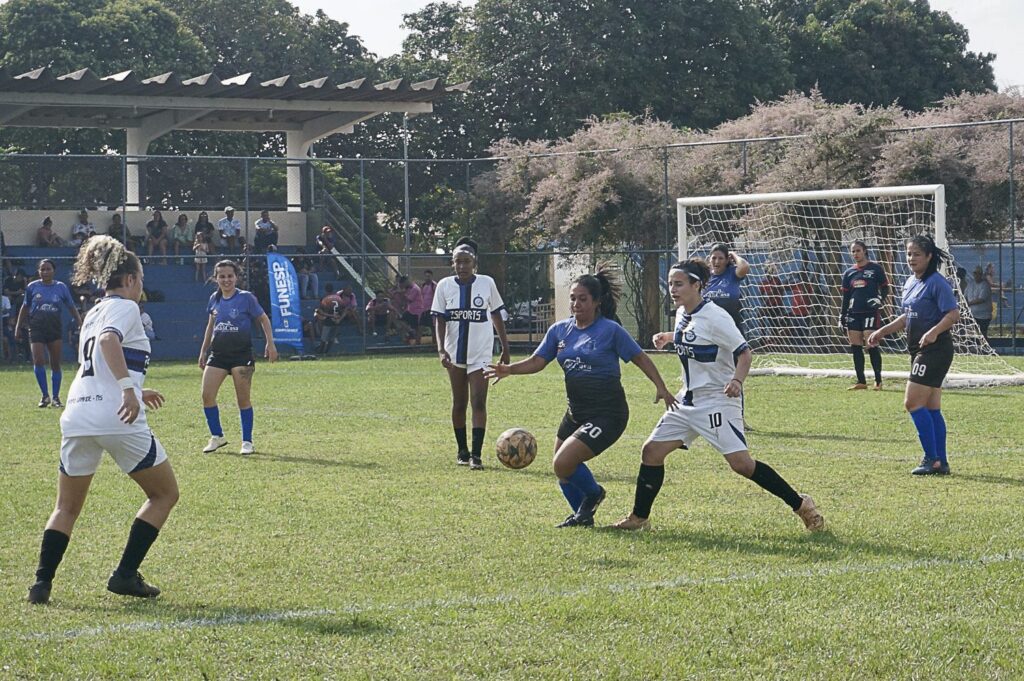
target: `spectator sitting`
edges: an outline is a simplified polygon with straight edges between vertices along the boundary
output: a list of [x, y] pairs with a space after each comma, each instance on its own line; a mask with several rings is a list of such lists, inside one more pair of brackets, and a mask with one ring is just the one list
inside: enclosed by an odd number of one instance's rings
[[366, 304], [367, 323], [374, 336], [383, 335], [387, 340], [400, 312], [392, 304], [386, 291], [380, 290], [376, 292], [376, 297]]
[[340, 274], [339, 266], [336, 257], [334, 256], [336, 247], [336, 235], [331, 227], [326, 225], [322, 227], [320, 234], [316, 238], [319, 254], [325, 257], [327, 263], [335, 275]]
[[235, 208], [229, 205], [224, 208], [225, 217], [220, 220], [217, 224], [218, 232], [223, 239], [228, 254], [237, 253], [239, 247], [238, 238], [241, 233], [241, 224], [239, 220], [234, 218]]
[[65, 241], [53, 231], [52, 227], [53, 223], [51, 218], [47, 215], [43, 220], [41, 225], [37, 232], [37, 245], [41, 247], [48, 247], [53, 248], [65, 246]]
[[158, 340], [158, 338], [155, 333], [153, 321], [151, 317], [144, 309], [144, 305], [141, 301], [138, 303], [140, 314], [140, 316], [144, 332], [149, 341]]
[[67, 244], [73, 247], [80, 247], [85, 241], [96, 233], [93, 225], [89, 221], [89, 216], [87, 211], [83, 209], [79, 214], [78, 221], [71, 227], [71, 239]]
[[267, 250], [269, 246], [277, 246], [279, 234], [278, 226], [270, 219], [269, 211], [263, 210], [260, 219], [256, 221], [255, 226], [256, 231], [255, 238], [255, 246], [256, 252], [263, 252]]
[[207, 211], [202, 211], [198, 216], [194, 231], [197, 235], [201, 233], [207, 237], [208, 250], [208, 254], [215, 254], [217, 245], [218, 234], [214, 225], [210, 222]]
[[13, 361], [15, 353], [15, 341], [12, 324], [11, 325], [12, 308], [9, 296], [3, 295], [0, 298], [0, 335], [0, 343], [2, 343], [2, 356], [5, 361]]
[[188, 216], [184, 213], [180, 213], [177, 218], [175, 223], [169, 231], [169, 236], [170, 244], [173, 245], [174, 256], [178, 258], [178, 264], [184, 264], [184, 259], [181, 257], [183, 252], [187, 253], [192, 247], [194, 240], [194, 234], [192, 229], [188, 223]]
[[318, 354], [328, 354], [340, 331], [341, 315], [343, 304], [342, 298], [334, 293], [334, 286], [328, 282], [325, 286], [325, 295], [314, 312], [314, 320], [319, 326], [319, 343], [315, 351]]
[[315, 299], [319, 297], [319, 281], [317, 270], [316, 262], [306, 254], [301, 252], [292, 258], [292, 263], [295, 268], [299, 284], [299, 293], [301, 299]]
[[362, 318], [357, 309], [357, 300], [351, 286], [345, 285], [337, 295], [342, 300], [342, 306], [340, 310], [340, 321], [344, 321], [350, 318], [361, 335], [363, 331]]
[[106, 234], [124, 244], [127, 249], [133, 251], [138, 250], [144, 240], [132, 235], [128, 227], [123, 221], [122, 214], [115, 212], [111, 219], [111, 223]]
[[147, 255], [152, 256], [155, 249], [159, 249], [163, 256], [163, 264], [167, 265], [168, 228], [167, 223], [163, 220], [161, 211], [155, 209], [152, 214], [152, 219], [146, 223], [147, 241]]
[[14, 309], [18, 309], [22, 305], [28, 281], [25, 271], [19, 267], [15, 272], [4, 279], [2, 293], [9, 297], [11, 304]]

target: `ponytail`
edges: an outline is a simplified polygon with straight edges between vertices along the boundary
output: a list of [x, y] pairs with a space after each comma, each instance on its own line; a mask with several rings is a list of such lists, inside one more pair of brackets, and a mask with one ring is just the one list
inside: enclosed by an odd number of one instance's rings
[[72, 283], [78, 286], [92, 281], [101, 288], [118, 288], [124, 284], [123, 277], [129, 274], [138, 274], [142, 268], [137, 256], [126, 249], [121, 242], [107, 235], [97, 235], [88, 239], [82, 246], [75, 261]]
[[907, 240], [907, 244], [913, 244], [919, 248], [927, 255], [932, 256], [921, 279], [922, 281], [937, 271], [940, 264], [951, 264], [953, 260], [952, 256], [944, 250], [938, 247], [932, 237], [925, 235], [916, 235]]
[[595, 273], [582, 275], [572, 283], [584, 286], [593, 298], [599, 302], [599, 310], [604, 317], [618, 322], [617, 311], [618, 301], [622, 292], [622, 285], [618, 275], [618, 267], [609, 263], [599, 263]]

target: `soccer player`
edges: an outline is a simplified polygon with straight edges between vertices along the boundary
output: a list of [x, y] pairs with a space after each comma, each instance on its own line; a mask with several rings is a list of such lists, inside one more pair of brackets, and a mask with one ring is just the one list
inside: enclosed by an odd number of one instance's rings
[[702, 259], [694, 258], [672, 266], [669, 273], [669, 290], [677, 309], [675, 331], [656, 334], [653, 338], [654, 346], [660, 349], [672, 341], [683, 366], [685, 389], [677, 396], [682, 405], [663, 415], [643, 445], [632, 514], [610, 526], [615, 529], [636, 530], [648, 527], [651, 508], [662, 486], [667, 456], [676, 449], [687, 448], [698, 436], [702, 437], [723, 455], [733, 470], [783, 500], [803, 521], [808, 530], [816, 531], [824, 528], [824, 520], [810, 496], [799, 494], [770, 466], [751, 457], [745, 437], [742, 414], [742, 386], [751, 365], [752, 352], [739, 330], [725, 311], [704, 301], [702, 294], [710, 276], [709, 268]]
[[62, 438], [56, 506], [44, 530], [35, 584], [29, 589], [28, 600], [35, 605], [48, 603], [54, 578], [104, 451], [141, 487], [147, 497], [136, 516], [119, 564], [108, 580], [107, 589], [116, 594], [147, 598], [157, 597], [161, 590], [145, 581], [138, 569], [179, 497], [178, 486], [164, 449], [150, 430], [142, 404], [153, 410], [161, 407], [164, 399], [160, 392], [142, 388], [149, 361], [150, 345], [143, 328], [138, 305], [143, 291], [143, 270], [139, 259], [114, 238], [104, 235], [91, 237], [81, 248], [75, 264], [74, 283], [94, 281], [106, 289], [106, 296], [88, 312], [81, 331], [78, 355], [80, 367], [69, 391], [67, 407], [61, 417]]
[[[38, 262], [38, 279], [28, 284], [15, 324], [14, 336], [19, 339], [22, 326], [27, 322], [35, 376], [42, 395], [38, 407], [43, 408], [48, 406], [61, 407], [60, 393], [62, 378], [61, 360], [63, 331], [61, 318], [62, 306], [69, 310], [79, 329], [82, 324], [82, 318], [66, 283], [54, 279], [56, 268], [53, 260], [43, 259]], [[52, 386], [52, 401], [48, 390], [45, 366], [47, 353], [50, 361]]]
[[912, 470], [913, 475], [946, 475], [950, 473], [946, 449], [947, 428], [941, 410], [942, 385], [953, 360], [954, 346], [950, 329], [961, 319], [952, 286], [937, 270], [940, 264], [953, 262], [950, 255], [938, 247], [929, 236], [918, 235], [907, 241], [906, 259], [912, 274], [904, 284], [901, 305], [903, 312], [898, 318], [868, 336], [868, 345], [874, 349], [885, 336], [905, 329], [911, 361], [910, 377], [906, 387], [904, 405], [915, 425], [924, 454], [921, 464]]
[[713, 302], [727, 311], [739, 330], [742, 329], [742, 305], [741, 282], [748, 275], [750, 267], [747, 261], [734, 252], [730, 251], [727, 245], [723, 243], [717, 243], [712, 246], [709, 258], [711, 275], [707, 285], [703, 292], [704, 299]]
[[676, 406], [675, 398], [665, 385], [655, 365], [623, 327], [614, 321], [621, 286], [610, 269], [599, 267], [597, 273], [580, 276], [574, 281], [570, 290], [570, 318], [553, 324], [532, 356], [510, 365], [491, 365], [486, 377], [502, 378], [515, 374], [539, 373], [551, 360], [555, 359], [564, 371], [568, 406], [557, 432], [553, 465], [562, 492], [572, 512], [558, 527], [593, 526], [595, 511], [605, 497], [605, 489], [598, 484], [586, 463], [613, 445], [628, 426], [629, 410], [622, 384], [619, 360], [634, 363], [656, 387], [656, 401], [663, 400], [668, 410]]
[[[869, 260], [867, 247], [864, 241], [858, 239], [851, 243], [850, 252], [856, 264], [844, 273], [842, 281], [842, 304], [840, 316], [840, 326], [846, 330], [854, 363], [857, 382], [847, 390], [867, 390], [864, 366], [864, 335], [880, 327], [881, 323], [880, 311], [889, 295], [889, 284], [883, 268], [877, 263]], [[881, 350], [877, 347], [872, 347], [868, 350], [874, 375], [874, 390], [882, 390], [882, 361]]]
[[266, 341], [265, 358], [274, 363], [278, 357], [269, 319], [253, 293], [236, 288], [239, 266], [233, 260], [220, 260], [214, 267], [214, 277], [219, 289], [211, 296], [207, 309], [209, 317], [199, 357], [199, 367], [203, 370], [202, 397], [204, 411], [211, 436], [203, 452], [211, 453], [227, 444], [220, 420], [217, 396], [220, 386], [228, 376], [232, 377], [241, 420], [242, 438], [240, 454], [246, 455], [254, 453], [253, 436], [254, 412], [251, 400], [252, 379], [255, 369], [255, 360], [252, 347], [252, 326], [257, 323], [262, 327]]
[[[452, 264], [455, 274], [438, 281], [431, 307], [434, 323], [436, 343], [441, 364], [447, 370], [452, 392], [451, 418], [457, 446], [456, 465], [469, 465], [471, 470], [483, 470], [482, 453], [487, 417], [486, 406], [488, 383], [483, 371], [491, 363], [495, 329], [501, 344], [500, 364], [506, 365], [510, 362], [509, 346], [502, 314], [504, 304], [492, 277], [477, 273], [478, 244], [470, 238], [461, 237], [452, 253]], [[472, 450], [467, 444], [466, 419], [467, 406], [471, 406]]]

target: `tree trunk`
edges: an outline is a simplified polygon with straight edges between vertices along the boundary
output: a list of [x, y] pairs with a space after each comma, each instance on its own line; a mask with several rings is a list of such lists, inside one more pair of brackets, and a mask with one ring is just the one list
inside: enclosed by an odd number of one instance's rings
[[651, 340], [653, 335], [662, 330], [662, 296], [659, 277], [660, 265], [658, 253], [649, 252], [642, 254], [643, 266], [641, 274], [642, 290], [642, 307], [641, 314], [638, 314], [638, 341], [643, 348], [652, 348]]

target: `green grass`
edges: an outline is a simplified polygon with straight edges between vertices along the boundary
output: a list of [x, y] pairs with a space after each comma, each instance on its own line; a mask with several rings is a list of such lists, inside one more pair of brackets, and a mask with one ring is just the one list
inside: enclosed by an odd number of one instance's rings
[[[455, 467], [446, 375], [432, 358], [408, 357], [259, 365], [255, 385], [257, 455], [239, 457], [237, 411], [222, 409], [231, 447], [212, 456], [198, 453], [207, 437], [199, 403], [199, 370], [192, 365], [156, 363], [146, 382], [169, 398], [150, 423], [170, 454], [183, 495], [142, 569], [165, 593], [150, 603], [108, 595], [104, 581], [116, 563], [142, 494], [107, 458], [97, 476], [47, 607], [32, 607], [23, 600], [35, 566], [42, 527], [53, 503], [59, 435], [56, 410], [37, 410], [34, 381], [28, 368], [0, 371], [0, 462], [0, 678], [545, 678], [1014, 679], [1024, 677], [1024, 551], [1019, 523], [1023, 488], [1024, 393], [1019, 387], [946, 392], [944, 399], [954, 476], [941, 480], [910, 477], [920, 452], [896, 382], [883, 393], [845, 391], [847, 380], [755, 377], [748, 380], [747, 407], [752, 452], [817, 500], [832, 530], [812, 537], [783, 503], [733, 473], [707, 444], [671, 455], [650, 532], [624, 535], [602, 530], [553, 529], [568, 511], [550, 471], [550, 450], [565, 401], [560, 370], [506, 380], [491, 390], [489, 442], [504, 428], [519, 424], [537, 434], [543, 452], [528, 470], [503, 470], [489, 451], [483, 473]], [[641, 444], [658, 417], [652, 388], [634, 367], [623, 368], [633, 416], [625, 436], [591, 466], [609, 492], [597, 521], [610, 522], [630, 510]], [[664, 355], [655, 361], [676, 386], [679, 363]]]

